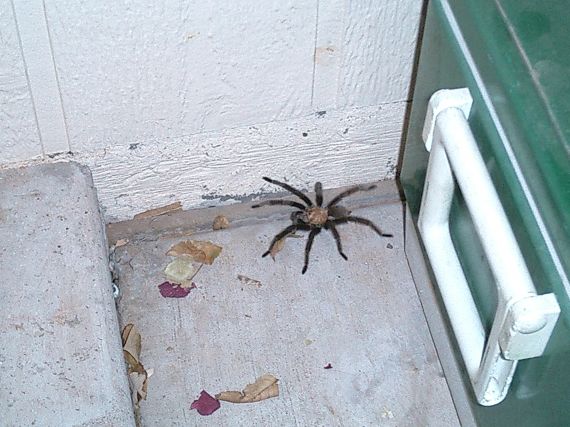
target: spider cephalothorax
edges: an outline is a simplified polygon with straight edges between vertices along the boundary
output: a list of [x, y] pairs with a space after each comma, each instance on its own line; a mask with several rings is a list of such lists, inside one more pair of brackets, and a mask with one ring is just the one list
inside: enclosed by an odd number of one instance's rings
[[343, 252], [339, 233], [336, 226], [350, 222], [366, 225], [373, 229], [377, 234], [383, 237], [392, 237], [392, 235], [383, 233], [372, 221], [364, 218], [350, 215], [351, 213], [348, 209], [338, 204], [340, 200], [359, 191], [368, 191], [374, 189], [377, 185], [359, 185], [351, 187], [335, 196], [327, 205], [323, 207], [323, 190], [320, 181], [315, 184], [315, 204], [300, 191], [285, 183], [271, 179], [267, 177], [262, 177], [265, 181], [279, 186], [300, 198], [305, 204], [296, 201], [280, 199], [265, 201], [251, 207], [256, 208], [268, 205], [283, 205], [295, 207], [300, 210], [292, 212], [291, 217], [292, 224], [281, 231], [273, 239], [269, 248], [261, 257], [269, 255], [277, 242], [298, 230], [310, 231], [305, 249], [305, 256], [302, 274], [307, 271], [309, 259], [309, 255], [315, 236], [320, 233], [322, 229], [330, 230], [336, 242], [338, 253], [347, 261], [347, 257]]

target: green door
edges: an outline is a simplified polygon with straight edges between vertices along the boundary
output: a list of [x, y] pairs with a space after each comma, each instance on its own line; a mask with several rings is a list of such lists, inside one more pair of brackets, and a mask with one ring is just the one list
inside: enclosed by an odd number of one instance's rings
[[[570, 30], [570, 6], [566, 1], [484, 0], [473, 2], [434, 0], [429, 5], [402, 168], [401, 179], [409, 209], [415, 223], [419, 212], [429, 154], [422, 141], [422, 131], [429, 98], [439, 89], [468, 88], [473, 98], [469, 123], [539, 294], [554, 292], [561, 309], [560, 318], [543, 356], [520, 361], [506, 399], [497, 405], [486, 407], [479, 405], [471, 394], [470, 403], [478, 425], [555, 426], [570, 426], [570, 228]], [[494, 281], [461, 194], [456, 190], [450, 218], [451, 235], [479, 312], [488, 333], [496, 310], [497, 298]], [[470, 381], [466, 374], [460, 379], [469, 385]]]

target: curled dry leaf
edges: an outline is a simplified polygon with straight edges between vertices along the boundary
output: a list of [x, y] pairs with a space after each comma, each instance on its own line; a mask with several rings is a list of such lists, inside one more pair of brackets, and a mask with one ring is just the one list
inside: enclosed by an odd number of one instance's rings
[[202, 390], [199, 398], [192, 402], [191, 409], [196, 409], [200, 415], [210, 415], [218, 409], [220, 408], [220, 404], [219, 400], [213, 397], [209, 394], [206, 391]]
[[276, 254], [280, 252], [284, 247], [287, 236], [285, 236], [276, 242], [274, 246], [271, 248], [270, 253], [271, 258], [275, 261], [275, 258]]
[[174, 284], [167, 281], [163, 283], [158, 286], [160, 294], [166, 298], [181, 298], [185, 297], [189, 294], [191, 290], [196, 288], [196, 286], [193, 282], [189, 287], [183, 287], [177, 284]]
[[170, 248], [166, 254], [169, 256], [182, 257], [188, 257], [196, 262], [211, 265], [215, 259], [222, 252], [222, 247], [207, 241], [187, 240], [178, 243]]
[[132, 397], [133, 402], [137, 408], [139, 405], [141, 400], [145, 400], [147, 396], [148, 380], [148, 375], [146, 371], [141, 372], [129, 372], [128, 376]]
[[139, 359], [141, 350], [141, 335], [136, 329], [133, 324], [127, 324], [123, 329], [121, 336], [122, 338], [123, 350], [124, 356], [127, 362], [130, 369], [136, 369], [140, 363]]
[[214, 218], [212, 229], [215, 230], [225, 229], [229, 227], [229, 220], [223, 215], [219, 215]]
[[240, 274], [236, 276], [240, 282], [246, 285], [248, 285], [258, 287], [258, 288], [262, 286], [261, 282], [257, 280], [249, 278], [249, 277]]
[[270, 255], [275, 262], [275, 257], [277, 253], [278, 253], [283, 249], [286, 242], [286, 239], [290, 237], [295, 237], [297, 238], [301, 236], [291, 233], [277, 241], [270, 251]]
[[191, 280], [196, 274], [199, 271], [200, 265], [196, 265], [191, 259], [185, 258], [177, 258], [169, 263], [165, 269], [164, 273], [166, 277], [169, 281], [174, 283], [179, 284], [183, 287], [190, 287], [192, 283]]
[[152, 374], [152, 370], [147, 371], [139, 360], [141, 349], [141, 335], [136, 329], [133, 324], [128, 324], [123, 329], [121, 335], [123, 346], [123, 353], [128, 365], [128, 376], [132, 394], [133, 403], [138, 409], [140, 401], [146, 399], [148, 383], [148, 379]]
[[265, 374], [258, 378], [253, 384], [249, 384], [241, 391], [225, 391], [215, 395], [216, 399], [226, 401], [233, 403], [249, 403], [261, 401], [270, 398], [279, 396], [278, 379], [270, 374]]

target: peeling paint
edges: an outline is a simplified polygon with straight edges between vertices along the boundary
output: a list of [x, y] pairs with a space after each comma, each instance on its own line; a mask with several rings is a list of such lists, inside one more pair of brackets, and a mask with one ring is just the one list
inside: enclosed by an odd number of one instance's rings
[[247, 202], [252, 201], [268, 196], [273, 196], [277, 193], [274, 192], [262, 191], [252, 193], [248, 194], [233, 194], [221, 195], [213, 193], [206, 194], [201, 196], [202, 200], [210, 201], [215, 200], [223, 203], [228, 201], [239, 202]]
[[332, 57], [336, 54], [336, 46], [325, 46], [323, 47], [317, 47], [315, 50], [315, 63], [323, 65], [330, 65], [332, 61]]
[[138, 219], [149, 218], [158, 216], [166, 214], [172, 212], [177, 211], [182, 209], [182, 205], [179, 201], [168, 205], [148, 210], [134, 215], [134, 219]]
[[70, 151], [66, 151], [68, 152], [60, 152], [47, 154], [46, 157], [50, 158], [51, 159], [58, 159], [71, 157], [71, 159], [74, 155], [74, 153]]

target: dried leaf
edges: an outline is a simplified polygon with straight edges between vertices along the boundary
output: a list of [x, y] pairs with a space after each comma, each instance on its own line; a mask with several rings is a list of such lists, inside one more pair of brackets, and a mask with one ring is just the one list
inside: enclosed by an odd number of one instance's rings
[[261, 282], [257, 280], [249, 278], [249, 277], [242, 275], [237, 275], [238, 280], [242, 283], [246, 285], [254, 286], [259, 288], [260, 287], [262, 286]]
[[148, 380], [149, 376], [145, 370], [141, 373], [137, 372], [131, 372], [128, 374], [129, 382], [132, 394], [132, 399], [135, 406], [138, 407], [141, 400], [146, 400], [147, 394]]
[[228, 228], [230, 224], [228, 218], [223, 215], [219, 215], [214, 218], [213, 225], [213, 230], [217, 230], [224, 229]]
[[214, 412], [220, 408], [220, 401], [208, 394], [206, 391], [202, 390], [199, 398], [192, 402], [191, 409], [196, 409], [201, 416], [210, 415]]
[[124, 346], [129, 335], [134, 326], [132, 323], [128, 323], [123, 329], [121, 333], [122, 345]]
[[323, 368], [326, 369], [332, 369], [332, 367], [331, 363], [329, 363]]
[[271, 258], [275, 261], [275, 257], [277, 253], [281, 251], [284, 247], [286, 240], [287, 236], [284, 237], [276, 242], [274, 246], [271, 248], [270, 253]]
[[129, 240], [127, 239], [121, 239], [117, 240], [114, 246], [117, 248], [124, 246], [129, 243]]
[[299, 237], [301, 236], [294, 234], [296, 233], [290, 233], [281, 239], [277, 241], [270, 251], [270, 255], [275, 262], [275, 257], [277, 253], [278, 253], [283, 249], [286, 242], [286, 239], [290, 237]]
[[146, 211], [135, 215], [133, 219], [138, 219], [151, 218], [182, 209], [182, 206], [180, 201], [164, 206]]
[[181, 257], [189, 257], [196, 262], [211, 265], [216, 257], [221, 253], [222, 247], [219, 246], [207, 241], [187, 240], [172, 246], [166, 254], [170, 256]]
[[249, 403], [261, 401], [270, 398], [279, 396], [278, 379], [270, 374], [265, 374], [258, 378], [253, 384], [249, 384], [241, 391], [225, 391], [215, 395], [216, 399], [226, 401], [233, 403]]
[[197, 266], [191, 259], [185, 258], [177, 258], [169, 263], [163, 272], [168, 280], [177, 284], [181, 284], [186, 285], [182, 287], [187, 287], [191, 286], [191, 280], [196, 274], [199, 270], [199, 265]]
[[[197, 286], [194, 282], [190, 281], [185, 281], [181, 283], [180, 282], [179, 286], [184, 289], [186, 289], [189, 291], [197, 288]], [[201, 268], [198, 268], [198, 272], [199, 270]]]
[[246, 403], [242, 400], [244, 399], [244, 395], [242, 392], [238, 391], [225, 391], [215, 395], [216, 399], [233, 403]]
[[146, 399], [148, 379], [152, 374], [152, 370], [146, 371], [139, 359], [141, 350], [141, 335], [136, 329], [133, 324], [128, 324], [123, 329], [121, 334], [123, 346], [123, 353], [128, 365], [128, 376], [131, 389], [133, 402], [137, 409], [140, 401]]
[[193, 282], [190, 287], [183, 287], [177, 284], [171, 283], [167, 281], [158, 286], [161, 295], [166, 298], [181, 298], [185, 297], [189, 294], [191, 290], [196, 288], [196, 286]]
[[127, 324], [123, 329], [122, 333], [123, 353], [126, 360], [129, 366], [129, 370], [136, 370], [140, 363], [139, 359], [141, 350], [141, 335], [136, 329], [133, 324]]

